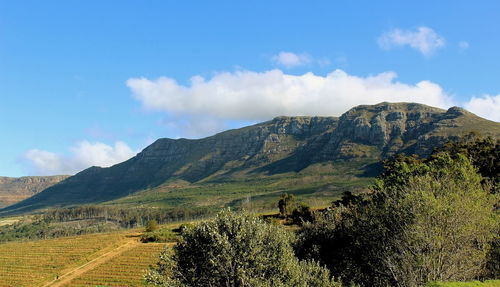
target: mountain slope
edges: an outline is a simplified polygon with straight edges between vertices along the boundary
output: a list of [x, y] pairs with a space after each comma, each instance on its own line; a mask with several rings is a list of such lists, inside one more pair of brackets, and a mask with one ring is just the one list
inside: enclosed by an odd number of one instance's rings
[[333, 163], [333, 169], [342, 167], [347, 164], [353, 169], [361, 171], [369, 162], [373, 163], [399, 152], [412, 153], [423, 155], [430, 153], [434, 147], [446, 141], [473, 131], [480, 131], [483, 135], [500, 136], [500, 124], [480, 118], [460, 108], [456, 107], [444, 110], [419, 104], [405, 103], [383, 103], [376, 105], [355, 107], [339, 117], [279, 117], [270, 121], [235, 130], [231, 130], [198, 140], [180, 139], [160, 139], [129, 160], [109, 168], [91, 167], [32, 197], [5, 209], [1, 212], [21, 212], [48, 207], [114, 200], [148, 188], [154, 188], [175, 180], [191, 183], [210, 182], [224, 183], [238, 178], [243, 179], [255, 176], [270, 176], [287, 173], [295, 173], [317, 164]]
[[54, 185], [69, 177], [67, 176], [62, 175], [58, 176], [29, 176], [16, 178], [10, 177], [0, 177], [0, 208], [13, 204], [34, 195], [49, 187]]

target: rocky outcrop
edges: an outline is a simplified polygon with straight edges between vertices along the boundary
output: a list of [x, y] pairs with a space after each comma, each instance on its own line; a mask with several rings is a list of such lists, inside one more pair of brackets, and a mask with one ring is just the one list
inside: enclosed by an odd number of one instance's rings
[[316, 163], [352, 161], [351, 167], [360, 169], [368, 162], [375, 162], [400, 152], [427, 155], [435, 147], [450, 139], [478, 130], [484, 135], [500, 138], [500, 124], [480, 118], [460, 108], [455, 107], [445, 110], [414, 103], [383, 103], [376, 105], [355, 107], [339, 117], [278, 117], [270, 121], [238, 129], [226, 131], [204, 139], [160, 139], [129, 160], [108, 168], [92, 167], [28, 199], [5, 210], [20, 211], [52, 206], [105, 201], [121, 197], [141, 190], [158, 186], [170, 180], [180, 179], [192, 183], [202, 180], [224, 182], [236, 175], [240, 177], [255, 174], [265, 175], [288, 172], [296, 172]]
[[[459, 107], [453, 107], [447, 110], [411, 103], [383, 103], [372, 106], [358, 106], [343, 114], [339, 119], [338, 126], [331, 134], [328, 141], [322, 149], [323, 159], [333, 160], [338, 159], [347, 159], [372, 156], [382, 158], [386, 158], [401, 152], [408, 154], [428, 155], [436, 147], [448, 140], [453, 139], [473, 131], [477, 131], [486, 136], [498, 137], [500, 133], [500, 124], [482, 119]], [[482, 125], [487, 128], [481, 129]]]
[[13, 204], [29, 197], [40, 192], [45, 189], [58, 183], [69, 176], [29, 176], [16, 178], [10, 177], [0, 177], [0, 208]]

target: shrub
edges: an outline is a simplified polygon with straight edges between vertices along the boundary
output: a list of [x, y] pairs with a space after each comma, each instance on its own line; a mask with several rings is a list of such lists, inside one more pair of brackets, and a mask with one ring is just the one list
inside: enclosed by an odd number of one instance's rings
[[157, 230], [158, 228], [158, 224], [156, 220], [149, 220], [146, 225], [145, 231], [148, 232], [152, 232]]
[[180, 242], [171, 251], [167, 250], [162, 253], [159, 261], [146, 276], [146, 281], [159, 286], [238, 286], [259, 287], [284, 286], [304, 287], [313, 286], [317, 287], [338, 286], [331, 278], [328, 270], [311, 261], [301, 262], [295, 257], [291, 245], [292, 239], [289, 233], [278, 226], [274, 226], [266, 223], [262, 220], [248, 215], [237, 215], [227, 211], [222, 211], [214, 220], [202, 223], [192, 228], [188, 229], [182, 234]]
[[314, 213], [309, 206], [304, 203], [299, 203], [292, 211], [290, 217], [293, 224], [302, 225], [306, 222], [312, 222], [314, 219]]
[[174, 232], [170, 230], [155, 230], [157, 231], [147, 232], [141, 235], [141, 242], [145, 243], [150, 242], [174, 242], [178, 240], [179, 236], [179, 235]]

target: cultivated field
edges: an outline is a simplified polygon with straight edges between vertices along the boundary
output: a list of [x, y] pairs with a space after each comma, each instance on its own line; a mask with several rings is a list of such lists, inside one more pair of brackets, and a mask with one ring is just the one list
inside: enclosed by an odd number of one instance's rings
[[144, 271], [151, 265], [155, 263], [157, 259], [157, 255], [161, 252], [165, 245], [164, 243], [149, 243], [145, 244], [138, 244], [130, 249], [78, 277], [67, 284], [62, 286], [68, 287], [73, 286], [144, 286], [143, 277]]
[[136, 242], [138, 238], [134, 238], [131, 231], [102, 234], [96, 234], [35, 241], [6, 243], [0, 245], [0, 287], [13, 286], [17, 287], [30, 286], [43, 286], [76, 268], [89, 262], [129, 242]]

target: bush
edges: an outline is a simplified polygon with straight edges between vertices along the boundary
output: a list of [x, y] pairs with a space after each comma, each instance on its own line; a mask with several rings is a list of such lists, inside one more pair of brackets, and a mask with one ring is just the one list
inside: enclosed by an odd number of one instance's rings
[[152, 232], [157, 230], [158, 228], [158, 224], [156, 220], [149, 220], [146, 225], [145, 231], [148, 232]]
[[185, 232], [187, 230], [194, 227], [195, 225], [191, 223], [185, 223], [181, 224], [178, 228], [172, 230], [177, 233], [181, 234]]
[[169, 242], [174, 242], [178, 240], [179, 236], [179, 235], [174, 232], [170, 230], [158, 230], [151, 232], [147, 232], [141, 235], [141, 242], [145, 243], [150, 242], [164, 242], [162, 243]]
[[292, 239], [289, 233], [278, 226], [271, 225], [258, 218], [246, 215], [237, 215], [227, 211], [223, 211], [214, 220], [202, 223], [192, 228], [188, 229], [182, 234], [180, 242], [171, 251], [167, 250], [162, 253], [159, 261], [146, 276], [146, 281], [159, 286], [232, 286], [265, 287], [277, 286], [304, 287], [313, 286], [317, 287], [338, 286], [331, 278], [328, 270], [311, 261], [301, 262], [295, 257], [291, 245]]
[[299, 203], [292, 211], [291, 215], [290, 216], [292, 223], [293, 224], [302, 225], [306, 222], [312, 222], [314, 219], [314, 213], [309, 206], [303, 203]]

